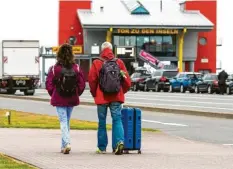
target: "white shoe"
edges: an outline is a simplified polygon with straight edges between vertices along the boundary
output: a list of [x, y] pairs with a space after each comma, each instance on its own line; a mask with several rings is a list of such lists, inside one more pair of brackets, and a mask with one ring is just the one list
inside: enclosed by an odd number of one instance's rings
[[71, 152], [71, 148], [70, 144], [67, 144], [65, 148], [62, 149], [61, 153], [65, 154], [69, 154], [70, 150]]

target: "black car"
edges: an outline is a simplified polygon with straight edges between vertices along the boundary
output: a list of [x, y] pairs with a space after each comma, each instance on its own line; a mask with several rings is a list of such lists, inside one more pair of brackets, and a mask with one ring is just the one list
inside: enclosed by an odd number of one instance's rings
[[145, 80], [149, 77], [151, 77], [151, 75], [147, 70], [146, 68], [137, 68], [133, 74], [131, 76], [131, 87], [132, 91], [144, 90], [145, 86]]
[[178, 71], [176, 70], [168, 70], [160, 69], [162, 70], [158, 70], [153, 73], [152, 73], [151, 77], [150, 77], [146, 79], [146, 83], [144, 91], [147, 91], [152, 90], [158, 92], [160, 92], [162, 89], [164, 92], [168, 92], [170, 89], [170, 79], [174, 77], [178, 74]]
[[231, 75], [233, 74], [229, 75], [227, 80], [226, 81], [226, 93], [229, 95], [233, 94], [233, 75]]
[[206, 92], [210, 93], [208, 94], [219, 93], [218, 78], [218, 76], [216, 74], [210, 73], [209, 74], [205, 74], [203, 78], [196, 83], [195, 88], [195, 92], [198, 93], [202, 92], [203, 93], [208, 93]]

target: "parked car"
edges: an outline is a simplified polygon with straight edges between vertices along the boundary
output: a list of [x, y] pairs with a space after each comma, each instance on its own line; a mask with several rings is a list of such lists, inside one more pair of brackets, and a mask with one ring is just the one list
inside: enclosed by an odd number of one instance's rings
[[133, 74], [131, 76], [131, 87], [132, 91], [144, 90], [145, 82], [145, 80], [149, 77], [151, 77], [151, 73], [148, 72], [146, 68], [140, 67], [138, 68], [137, 68]]
[[229, 95], [233, 94], [233, 75], [231, 75], [233, 74], [229, 75], [227, 80], [226, 81], [226, 93]]
[[181, 91], [179, 92], [185, 93], [186, 91], [190, 91], [192, 94], [195, 90], [195, 86], [196, 82], [200, 80], [202, 76], [202, 74], [201, 73], [191, 72], [180, 72], [182, 73], [178, 73], [176, 77], [172, 78], [170, 81], [170, 92]]
[[195, 88], [195, 92], [198, 93], [203, 92], [201, 93], [206, 93], [208, 92], [210, 94], [215, 93], [213, 92], [219, 93], [218, 80], [218, 76], [216, 74], [210, 73], [209, 74], [205, 74], [204, 77], [197, 82], [196, 83]]
[[154, 90], [152, 91], [160, 92], [162, 89], [164, 92], [168, 92], [170, 88], [170, 79], [176, 76], [178, 72], [177, 70], [172, 70], [160, 69], [162, 70], [158, 70], [153, 73], [152, 74], [150, 78], [149, 76], [146, 80], [146, 82], [145, 86], [144, 91]]

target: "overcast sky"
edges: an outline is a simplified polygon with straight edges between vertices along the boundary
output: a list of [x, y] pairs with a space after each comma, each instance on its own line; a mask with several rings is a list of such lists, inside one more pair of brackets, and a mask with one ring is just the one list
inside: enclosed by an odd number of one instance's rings
[[[40, 44], [44, 46], [53, 46], [57, 44], [58, 40], [58, 0], [0, 0], [0, 40], [13, 39], [31, 39], [40, 40]], [[231, 5], [229, 5], [227, 0], [218, 0], [218, 37], [222, 39], [223, 45], [222, 47], [218, 47], [218, 51], [217, 54], [218, 60], [222, 60], [222, 66], [227, 70], [233, 72], [233, 56], [231, 50], [232, 46], [233, 30], [233, 24], [228, 21], [232, 20], [230, 17], [233, 12]], [[46, 63], [46, 68], [51, 64], [51, 60]]]

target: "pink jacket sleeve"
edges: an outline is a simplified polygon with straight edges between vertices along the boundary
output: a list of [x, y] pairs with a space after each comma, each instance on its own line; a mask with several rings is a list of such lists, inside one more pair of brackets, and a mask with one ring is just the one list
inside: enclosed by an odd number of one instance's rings
[[48, 75], [46, 79], [45, 86], [46, 84], [46, 89], [49, 95], [52, 96], [53, 92], [55, 88], [55, 86], [53, 82], [54, 76], [54, 71], [53, 73], [54, 67], [55, 66], [51, 66], [49, 70]]

